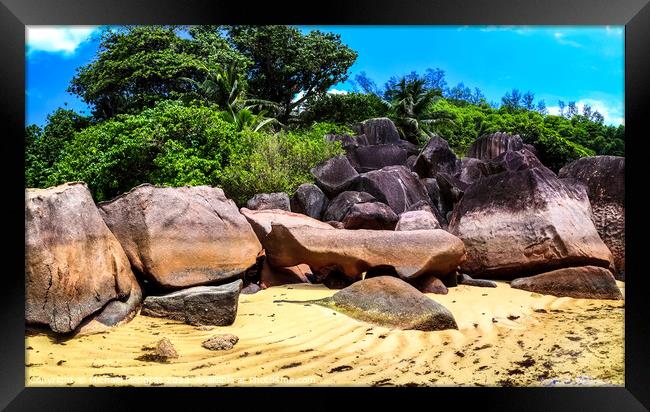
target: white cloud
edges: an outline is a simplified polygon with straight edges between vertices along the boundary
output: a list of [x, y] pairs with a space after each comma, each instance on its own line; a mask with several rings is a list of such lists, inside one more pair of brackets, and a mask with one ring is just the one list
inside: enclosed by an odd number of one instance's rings
[[26, 29], [26, 43], [29, 54], [38, 51], [54, 53], [62, 53], [66, 55], [73, 54], [80, 45], [89, 40], [94, 33], [99, 30], [99, 26], [74, 26], [70, 27], [54, 26], [28, 26]]
[[336, 89], [332, 88], [327, 91], [328, 94], [340, 95], [344, 95], [349, 93], [348, 91]]
[[[586, 99], [582, 99], [576, 102], [579, 111], [581, 114], [585, 104], [591, 106], [592, 111], [598, 111], [604, 118], [604, 123], [614, 125], [625, 124], [623, 112], [623, 108], [616, 105], [609, 104], [602, 100], [588, 98]], [[549, 106], [547, 107], [549, 114], [558, 115], [560, 114], [559, 106]], [[568, 106], [568, 102], [565, 102]]]
[[582, 44], [572, 40], [567, 40], [564, 33], [556, 32], [553, 33], [554, 37], [560, 44], [567, 45], [578, 48], [582, 47]]
[[606, 26], [606, 34], [609, 36], [622, 36], [624, 33], [624, 29], [618, 26], [614, 27], [610, 26]]

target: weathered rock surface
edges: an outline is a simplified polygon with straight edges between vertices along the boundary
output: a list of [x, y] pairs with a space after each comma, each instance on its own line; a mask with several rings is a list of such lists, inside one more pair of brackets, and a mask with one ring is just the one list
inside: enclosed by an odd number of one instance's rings
[[550, 169], [546, 168], [534, 154], [526, 149], [523, 149], [515, 151], [507, 151], [489, 161], [485, 162], [484, 174], [487, 175], [499, 173], [503, 171], [518, 171], [526, 169], [536, 168], [543, 169], [546, 173], [554, 174]]
[[[126, 255], [119, 243], [102, 219], [86, 185], [82, 183], [68, 183], [47, 189], [27, 189], [25, 212], [26, 234], [25, 267], [26, 287], [25, 316], [27, 324], [46, 325], [58, 334], [72, 332], [87, 317], [93, 314], [113, 300], [126, 298], [131, 295], [135, 280]], [[117, 314], [108, 318], [119, 321]], [[133, 296], [137, 296], [137, 291], [133, 291]]]
[[591, 266], [583, 266], [581, 267], [572, 267], [560, 269], [528, 277], [516, 279], [511, 282], [511, 287], [538, 293], [563, 297], [563, 296], [576, 298], [597, 299], [614, 299], [612, 300], [624, 299], [620, 290], [617, 286], [615, 279], [609, 270], [601, 267]]
[[425, 230], [436, 229], [440, 229], [441, 226], [434, 214], [428, 211], [420, 210], [412, 211], [405, 212], [399, 215], [399, 219], [395, 228], [396, 231]]
[[304, 214], [315, 219], [320, 219], [328, 204], [328, 199], [319, 187], [313, 184], [302, 184], [297, 189], [291, 201], [291, 210], [294, 212]]
[[584, 188], [568, 185], [554, 175], [537, 168], [513, 172], [509, 171], [487, 177], [469, 186], [454, 211], [449, 226], [450, 232], [461, 238], [467, 248], [468, 258], [460, 268], [475, 277], [506, 277], [539, 273], [566, 266], [590, 265], [608, 267], [612, 258], [610, 252], [600, 238], [591, 220], [591, 208]]
[[469, 185], [461, 180], [451, 175], [444, 173], [438, 173], [436, 176], [436, 180], [439, 188], [440, 202], [441, 207], [440, 211], [444, 216], [453, 211], [455, 206], [462, 198], [465, 191]]
[[460, 161], [450, 148], [447, 141], [438, 136], [434, 136], [429, 140], [416, 159], [413, 169], [420, 177], [424, 178], [431, 177], [435, 177], [437, 173], [442, 172], [454, 175], [460, 170]]
[[266, 243], [265, 238], [271, 231], [271, 224], [275, 222], [280, 223], [288, 227], [295, 227], [306, 226], [323, 229], [333, 229], [330, 225], [305, 215], [297, 213], [289, 212], [282, 210], [262, 210], [256, 211], [245, 208], [240, 209], [243, 216], [247, 219], [256, 235], [261, 243], [266, 249]]
[[457, 178], [461, 181], [465, 183], [470, 184], [478, 180], [486, 175], [485, 170], [486, 166], [484, 161], [474, 158], [465, 157], [461, 159], [461, 166], [460, 171], [457, 175]]
[[218, 286], [199, 286], [181, 290], [160, 296], [147, 296], [144, 301], [141, 314], [147, 316], [168, 318], [181, 321], [193, 325], [209, 325], [226, 326], [232, 324], [236, 317], [238, 305], [238, 299], [243, 283], [240, 279], [233, 282]]
[[379, 202], [370, 202], [368, 203], [357, 203], [351, 206], [342, 221], [343, 225], [345, 229], [360, 229], [383, 230], [394, 230], [398, 217], [391, 208], [384, 204]]
[[404, 278], [414, 278], [424, 274], [444, 275], [456, 269], [463, 262], [465, 251], [461, 240], [442, 230], [392, 231], [366, 230], [348, 230], [344, 229], [326, 230], [310, 227], [298, 227], [290, 228], [280, 224], [273, 224], [273, 229], [267, 237], [266, 248], [267, 259], [272, 266], [279, 267], [294, 266], [301, 263], [309, 265], [312, 270], [318, 271], [325, 267], [336, 267], [348, 277], [353, 278], [375, 266], [387, 266], [395, 268], [397, 274]]
[[470, 276], [466, 274], [460, 274], [457, 278], [458, 283], [469, 286], [482, 287], [490, 287], [494, 288], [497, 287], [496, 283], [488, 280], [480, 279], [474, 279]]
[[258, 292], [263, 289], [257, 284], [255, 283], [250, 283], [244, 287], [241, 291], [241, 294], [254, 294]]
[[446, 295], [448, 293], [448, 289], [440, 279], [434, 276], [427, 275], [414, 279], [410, 284], [423, 293], [430, 293]]
[[409, 284], [398, 278], [386, 276], [381, 276], [359, 281], [336, 293], [332, 297], [321, 300], [319, 304], [335, 309], [355, 319], [387, 327], [428, 331], [451, 329], [458, 329], [457, 324], [451, 312], [446, 308], [423, 294]]
[[269, 193], [255, 194], [252, 198], [247, 201], [247, 208], [253, 210], [260, 210], [277, 209], [291, 211], [289, 196], [283, 192], [279, 192], [275, 193]]
[[434, 178], [425, 178], [420, 180], [423, 185], [427, 191], [429, 198], [430, 204], [436, 208], [442, 216], [442, 211], [444, 210], [443, 203], [440, 192], [440, 188], [436, 179]]
[[527, 150], [537, 157], [539, 157], [539, 153], [535, 147], [533, 145], [524, 143], [522, 148]]
[[99, 204], [102, 217], [121, 244], [133, 266], [147, 279], [164, 288], [179, 288], [217, 282], [226, 282], [238, 278], [250, 267], [255, 264], [261, 246], [250, 225], [232, 200], [226, 198], [222, 189], [205, 186], [170, 188], [143, 184], [110, 201]]
[[137, 280], [133, 276], [130, 293], [127, 298], [114, 300], [108, 303], [102, 310], [98, 312], [96, 316], [93, 316], [93, 320], [105, 326], [115, 326], [130, 321], [134, 317], [142, 305], [143, 297], [142, 289]]
[[305, 283], [310, 283], [309, 277], [312, 276], [312, 272], [308, 265], [302, 264], [289, 267], [272, 267], [265, 261], [261, 273], [261, 281], [260, 283], [261, 287], [265, 289], [270, 287], [288, 284]]
[[315, 177], [316, 183], [329, 197], [333, 197], [351, 187], [356, 182], [359, 177], [358, 173], [353, 167], [346, 156], [336, 156], [318, 164], [317, 166], [311, 169], [311, 173]]
[[388, 205], [397, 215], [407, 210], [413, 205], [420, 201], [429, 202], [429, 197], [427, 191], [416, 175], [410, 171], [404, 166], [388, 166], [381, 169], [361, 174], [358, 183], [358, 190], [371, 194], [379, 201]]
[[358, 130], [360, 134], [364, 134], [365, 135], [369, 145], [390, 144], [396, 144], [400, 142], [400, 138], [399, 133], [394, 123], [389, 118], [376, 118], [367, 120], [361, 123]]
[[360, 203], [370, 203], [378, 201], [373, 196], [364, 192], [350, 191], [346, 191], [341, 193], [331, 200], [323, 216], [324, 221], [337, 221], [342, 222], [345, 217], [354, 205]]
[[398, 146], [393, 144], [380, 144], [382, 145], [360, 146], [350, 151], [347, 156], [355, 169], [360, 173], [380, 169], [386, 166], [397, 165], [405, 165], [407, 158], [407, 151]]
[[507, 151], [516, 151], [524, 148], [522, 138], [518, 135], [512, 135], [501, 132], [491, 134], [487, 134], [480, 137], [470, 146], [467, 153], [467, 157], [477, 158], [481, 160], [489, 160], [494, 158]]
[[625, 269], [625, 158], [613, 156], [596, 156], [579, 159], [563, 167], [558, 174], [560, 178], [573, 178], [585, 184], [593, 212], [593, 221], [601, 238], [613, 254], [616, 274], [620, 275]]
[[237, 343], [239, 339], [236, 335], [230, 334], [219, 334], [221, 335], [216, 335], [202, 342], [202, 347], [209, 350], [229, 350], [233, 348]]

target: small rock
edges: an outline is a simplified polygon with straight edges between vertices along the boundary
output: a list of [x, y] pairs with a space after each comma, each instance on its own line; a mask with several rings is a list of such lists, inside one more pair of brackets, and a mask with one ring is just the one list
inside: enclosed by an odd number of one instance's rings
[[495, 288], [497, 287], [496, 283], [488, 280], [478, 279], [474, 279], [466, 274], [460, 274], [457, 279], [459, 284], [468, 285], [466, 286], [485, 287]]
[[202, 347], [203, 347], [209, 350], [229, 350], [233, 348], [240, 338], [232, 334], [220, 334], [212, 337], [202, 343]]

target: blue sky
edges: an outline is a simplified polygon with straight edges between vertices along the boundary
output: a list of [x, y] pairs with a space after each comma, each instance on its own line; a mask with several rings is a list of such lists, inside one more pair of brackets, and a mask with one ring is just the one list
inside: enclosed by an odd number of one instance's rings
[[[551, 112], [557, 112], [557, 100], [577, 101], [579, 106], [588, 104], [605, 116], [606, 124], [622, 124], [624, 117], [624, 28], [619, 26], [324, 26], [302, 26], [304, 32], [314, 29], [339, 33], [343, 42], [358, 52], [359, 56], [351, 69], [351, 78], [363, 71], [380, 86], [393, 75], [400, 75], [415, 71], [422, 73], [428, 68], [440, 68], [445, 71], [448, 85], [453, 86], [460, 82], [472, 88], [479, 87], [489, 101], [499, 102], [504, 93], [514, 88], [535, 93], [536, 100], [544, 99]], [[77, 97], [67, 93], [66, 89], [77, 68], [91, 61], [98, 48], [97, 27], [63, 26], [54, 27], [30, 26], [27, 30], [26, 123], [43, 125], [47, 115], [59, 107], [68, 107], [80, 112], [90, 111]], [[352, 85], [349, 81], [333, 86], [333, 91], [351, 91]]]

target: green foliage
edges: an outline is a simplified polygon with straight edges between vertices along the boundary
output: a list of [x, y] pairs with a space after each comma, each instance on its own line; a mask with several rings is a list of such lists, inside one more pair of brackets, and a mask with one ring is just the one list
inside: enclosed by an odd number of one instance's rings
[[98, 55], [93, 62], [78, 69], [76, 74], [72, 80], [68, 91], [78, 95], [87, 103], [93, 107], [93, 115], [99, 119], [107, 119], [122, 113], [134, 114], [146, 108], [152, 107], [160, 100], [180, 98], [195, 94], [192, 85], [182, 78], [203, 79], [210, 65], [244, 61], [240, 55], [229, 48], [225, 41], [215, 43], [216, 39], [201, 37], [201, 41], [181, 38], [176, 33], [176, 28], [156, 26], [136, 26], [116, 31], [108, 30], [103, 32]]
[[388, 114], [389, 106], [380, 98], [374, 94], [352, 93], [346, 94], [325, 94], [318, 97], [307, 102], [305, 110], [301, 114], [301, 120], [305, 125], [317, 121], [329, 122], [346, 125], [351, 125], [372, 118], [379, 117], [383, 117]]
[[344, 153], [339, 142], [331, 142], [324, 139], [324, 134], [335, 133], [351, 133], [350, 129], [326, 123], [316, 124], [308, 129], [273, 134], [263, 133], [249, 133], [243, 136], [242, 146], [243, 150], [237, 152], [232, 158], [229, 166], [225, 168], [221, 182], [225, 192], [241, 206], [256, 193], [285, 192], [291, 196], [301, 184], [314, 181], [309, 169], [327, 159]]
[[416, 144], [425, 142], [429, 137], [434, 125], [449, 121], [449, 116], [442, 112], [431, 109], [432, 104], [441, 98], [441, 90], [427, 87], [425, 78], [421, 78], [415, 73], [398, 79], [391, 79], [387, 84], [384, 94], [391, 104], [391, 116], [394, 120], [402, 138]]
[[[232, 46], [252, 62], [248, 75], [249, 86], [251, 95], [278, 103], [284, 108], [279, 120], [286, 123], [294, 109], [313, 97], [325, 92], [333, 85], [346, 80], [348, 76], [347, 71], [356, 59], [357, 53], [342, 43], [339, 35], [315, 30], [303, 35], [297, 28], [288, 26], [226, 26], [227, 37]], [[303, 97], [294, 99], [301, 92]]]
[[292, 193], [300, 184], [311, 180], [310, 169], [319, 162], [342, 152], [339, 142], [325, 141], [324, 134], [351, 132], [343, 127], [322, 123], [307, 129], [275, 134], [245, 128], [241, 131], [233, 124], [222, 119], [228, 113], [220, 111], [216, 106], [187, 106], [179, 102], [165, 101], [136, 115], [119, 115], [114, 118], [86, 128], [74, 134], [62, 150], [61, 155], [52, 168], [42, 171], [46, 178], [40, 186], [50, 186], [69, 181], [85, 181], [98, 201], [105, 200], [145, 182], [169, 186], [196, 185], [222, 186], [228, 195], [243, 203], [256, 192], [269, 191], [286, 191]]
[[475, 139], [484, 134], [500, 131], [520, 135], [525, 142], [534, 145], [539, 153], [540, 160], [547, 166], [556, 171], [567, 163], [581, 157], [605, 154], [624, 156], [624, 127], [605, 126], [579, 115], [569, 119], [560, 116], [544, 115], [536, 111], [523, 109], [515, 109], [511, 106], [505, 106], [499, 109], [495, 109], [486, 104], [476, 105], [466, 104], [461, 107], [442, 99], [433, 104], [433, 109], [448, 114], [453, 121], [453, 124], [443, 124], [436, 126], [436, 131], [449, 141], [450, 145], [458, 155], [463, 155]]
[[63, 154], [47, 184], [52, 185], [73, 180], [81, 180], [87, 183], [97, 200], [104, 200], [144, 182], [176, 186], [180, 185], [217, 184], [220, 170], [233, 151], [237, 150], [238, 133], [233, 125], [222, 120], [220, 112], [216, 108], [198, 106], [188, 107], [176, 102], [163, 102], [154, 108], [145, 110], [138, 115], [120, 115], [77, 133], [65, 148]]
[[27, 126], [25, 139], [26, 183], [27, 187], [39, 187], [46, 186], [53, 167], [60, 157], [64, 146], [73, 138], [74, 134], [91, 124], [89, 118], [80, 115], [70, 110], [60, 108], [47, 117], [47, 124], [42, 131], [37, 125]]

